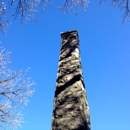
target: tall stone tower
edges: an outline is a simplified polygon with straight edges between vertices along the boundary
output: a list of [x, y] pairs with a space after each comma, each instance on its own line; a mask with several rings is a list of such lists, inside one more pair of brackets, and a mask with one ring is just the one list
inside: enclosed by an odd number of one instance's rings
[[61, 33], [62, 40], [58, 70], [56, 88], [55, 92], [54, 105], [53, 115], [52, 122], [52, 129], [50, 130], [90, 130], [90, 124], [89, 109], [87, 100], [86, 95], [85, 87], [82, 72], [80, 57], [79, 44], [78, 32], [76, 30], [72, 31]]

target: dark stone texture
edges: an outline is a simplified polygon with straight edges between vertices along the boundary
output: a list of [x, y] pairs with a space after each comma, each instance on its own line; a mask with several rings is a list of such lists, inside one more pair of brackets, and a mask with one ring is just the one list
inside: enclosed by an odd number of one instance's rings
[[56, 88], [54, 102], [54, 106], [52, 122], [52, 130], [90, 130], [90, 120], [88, 103], [87, 101], [85, 87], [82, 72], [80, 58], [79, 43], [78, 34], [76, 30], [68, 32], [66, 32], [61, 34], [62, 39], [61, 50], [60, 56], [59, 63], [57, 78]]

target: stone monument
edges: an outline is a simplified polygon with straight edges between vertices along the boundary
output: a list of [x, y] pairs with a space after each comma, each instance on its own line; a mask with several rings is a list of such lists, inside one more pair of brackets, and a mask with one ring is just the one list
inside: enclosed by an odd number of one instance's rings
[[88, 102], [86, 96], [85, 86], [83, 77], [82, 72], [82, 70], [80, 58], [79, 43], [79, 39], [77, 30], [76, 30], [71, 31], [62, 33], [61, 34], [62, 41], [61, 46], [60, 56], [58, 69], [56, 86], [54, 102], [53, 116], [52, 119], [52, 126], [51, 130], [90, 130], [90, 120]]

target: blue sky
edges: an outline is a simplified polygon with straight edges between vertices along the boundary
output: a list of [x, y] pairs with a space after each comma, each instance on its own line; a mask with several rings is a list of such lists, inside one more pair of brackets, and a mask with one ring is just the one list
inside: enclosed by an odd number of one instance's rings
[[31, 97], [27, 107], [23, 109], [25, 123], [17, 130], [50, 130], [51, 126], [51, 121], [52, 115], [54, 94], [56, 82], [56, 78], [58, 66], [58, 62], [60, 51], [60, 47], [61, 41], [60, 32], [76, 29], [78, 30], [80, 41], [81, 61], [84, 78], [90, 110], [90, 114], [91, 124], [92, 130], [129, 130], [130, 128], [130, 81], [130, 24], [127, 19], [123, 25], [121, 20], [122, 13], [117, 8], [109, 6], [109, 3], [102, 3], [102, 5], [98, 5], [98, 0], [90, 2], [89, 6], [85, 13], [83, 10], [79, 10], [77, 16], [73, 13], [69, 13], [66, 15], [60, 12], [57, 7], [63, 3], [54, 1], [49, 7], [48, 5], [44, 13], [42, 18], [40, 13], [36, 15], [37, 21], [39, 22], [28, 21], [26, 25], [20, 24], [19, 20], [13, 21], [12, 18], [9, 18], [12, 22], [11, 26], [8, 27], [7, 33], [5, 36], [0, 33], [0, 41], [2, 41], [5, 48], [12, 52], [11, 59], [12, 63], [11, 68], [19, 70], [20, 69], [25, 69], [31, 66], [31, 69], [27, 76], [31, 77], [37, 84], [33, 87], [35, 91], [34, 95]]

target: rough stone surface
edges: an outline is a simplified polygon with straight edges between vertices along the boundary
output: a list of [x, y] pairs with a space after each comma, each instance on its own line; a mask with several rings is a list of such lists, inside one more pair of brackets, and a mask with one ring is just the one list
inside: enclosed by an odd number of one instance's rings
[[86, 95], [85, 86], [84, 84], [82, 72], [80, 58], [79, 43], [78, 34], [76, 30], [74, 31], [67, 32], [61, 34], [62, 39], [61, 50], [60, 56], [59, 63], [57, 78], [56, 88], [54, 102], [54, 106], [52, 122], [52, 130], [90, 130], [90, 124], [89, 109], [87, 100]]

